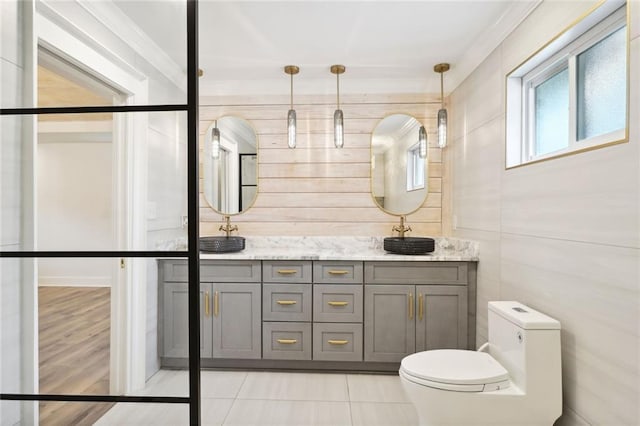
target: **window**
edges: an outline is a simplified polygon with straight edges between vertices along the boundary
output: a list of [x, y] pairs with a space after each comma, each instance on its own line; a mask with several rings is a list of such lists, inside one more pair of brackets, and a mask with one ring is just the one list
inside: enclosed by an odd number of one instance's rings
[[419, 144], [417, 143], [407, 150], [407, 191], [412, 191], [425, 188], [425, 160], [419, 156]]
[[609, 2], [605, 3], [576, 25], [565, 31], [523, 64], [507, 76], [507, 167], [528, 163], [626, 140], [627, 120], [627, 42], [626, 9], [621, 2]]

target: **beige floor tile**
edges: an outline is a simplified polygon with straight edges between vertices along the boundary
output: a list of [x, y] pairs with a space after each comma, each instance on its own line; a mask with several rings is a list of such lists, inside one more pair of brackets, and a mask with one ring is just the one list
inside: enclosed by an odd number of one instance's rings
[[295, 373], [250, 372], [240, 390], [238, 399], [253, 399], [302, 401], [306, 400], [313, 401], [348, 401], [348, 396], [346, 376], [342, 374]]
[[202, 398], [235, 398], [238, 394], [239, 390], [246, 379], [248, 373], [244, 372], [228, 371], [209, 371], [203, 370], [201, 373], [201, 390]]
[[303, 401], [247, 400], [236, 399], [224, 423], [225, 426], [246, 426], [250, 425], [271, 426], [351, 426], [351, 420], [349, 402]]
[[351, 409], [353, 426], [418, 426], [418, 421], [417, 414], [412, 404], [398, 403], [389, 403], [351, 402]]
[[383, 402], [406, 403], [410, 402], [405, 395], [400, 382], [399, 376], [395, 375], [379, 375], [357, 374], [347, 375], [350, 401], [361, 402]]

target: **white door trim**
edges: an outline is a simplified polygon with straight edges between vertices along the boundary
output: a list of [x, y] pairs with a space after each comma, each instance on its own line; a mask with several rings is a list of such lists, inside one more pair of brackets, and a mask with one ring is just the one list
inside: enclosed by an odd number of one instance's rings
[[[119, 259], [113, 259], [114, 281], [111, 296], [111, 333], [110, 382], [112, 394], [127, 394], [144, 386], [145, 380], [146, 298], [146, 259], [133, 259], [125, 261], [126, 268], [121, 269]], [[117, 250], [146, 250], [146, 224], [145, 215], [147, 155], [146, 150], [148, 122], [146, 113], [114, 114], [113, 144], [114, 149], [114, 210]], [[91, 38], [43, 2], [37, 2], [36, 28], [37, 44], [66, 60], [105, 82], [123, 94], [125, 99], [122, 104], [146, 104], [148, 97], [148, 81], [142, 73]]]

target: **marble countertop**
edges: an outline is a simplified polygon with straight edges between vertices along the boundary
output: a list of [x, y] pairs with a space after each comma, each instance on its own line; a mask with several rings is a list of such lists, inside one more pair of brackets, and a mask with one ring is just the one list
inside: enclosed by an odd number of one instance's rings
[[242, 252], [217, 254], [201, 252], [200, 259], [271, 260], [351, 260], [374, 261], [478, 261], [478, 242], [444, 237], [435, 237], [435, 249], [432, 253], [421, 255], [401, 255], [389, 253], [383, 250], [383, 237], [246, 237], [246, 247]]

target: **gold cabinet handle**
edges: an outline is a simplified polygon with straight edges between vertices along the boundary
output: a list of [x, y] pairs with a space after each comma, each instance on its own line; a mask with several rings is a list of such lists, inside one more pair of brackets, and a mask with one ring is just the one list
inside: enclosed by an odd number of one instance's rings
[[278, 275], [279, 274], [286, 275], [296, 274], [298, 271], [294, 269], [281, 269], [277, 270]]
[[219, 313], [219, 295], [217, 290], [214, 294], [214, 316], [217, 317]]
[[210, 316], [210, 299], [209, 292], [207, 291], [204, 296], [204, 304], [205, 316], [208, 317]]
[[408, 309], [409, 311], [409, 319], [413, 319], [414, 315], [414, 308], [413, 295], [411, 292], [409, 295]]
[[333, 306], [340, 307], [349, 305], [348, 304], [348, 302], [344, 301], [330, 301], [329, 300], [328, 305]]
[[332, 275], [345, 275], [349, 273], [349, 271], [347, 270], [329, 270], [328, 273]]
[[293, 344], [297, 343], [297, 339], [277, 339], [277, 342], [281, 344]]
[[277, 304], [282, 305], [294, 305], [298, 302], [294, 300], [277, 300]]
[[347, 340], [328, 340], [328, 343], [332, 345], [344, 345], [350, 342]]
[[423, 302], [424, 304], [423, 298], [423, 294], [420, 294], [418, 298], [418, 312], [419, 320], [422, 321], [423, 317]]

